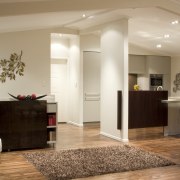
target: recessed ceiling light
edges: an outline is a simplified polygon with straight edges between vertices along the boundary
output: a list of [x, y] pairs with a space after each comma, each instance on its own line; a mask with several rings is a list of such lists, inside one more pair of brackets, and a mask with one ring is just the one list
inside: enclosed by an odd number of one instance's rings
[[82, 17], [85, 18], [86, 16], [86, 14], [83, 14]]
[[173, 21], [170, 23], [174, 25], [179, 23], [179, 21], [177, 20]]
[[165, 34], [164, 37], [165, 38], [169, 38], [171, 36], [169, 34]]
[[156, 47], [157, 48], [161, 48], [163, 46], [161, 44], [157, 44]]

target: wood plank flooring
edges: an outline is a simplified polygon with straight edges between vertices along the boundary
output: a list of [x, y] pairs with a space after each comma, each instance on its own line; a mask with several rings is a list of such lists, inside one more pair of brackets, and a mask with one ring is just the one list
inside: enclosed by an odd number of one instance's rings
[[[91, 180], [92, 179], [102, 180], [131, 179], [135, 180], [139, 179], [144, 180], [154, 179], [171, 180], [180, 180], [180, 136], [175, 136], [163, 137], [163, 128], [148, 128], [146, 129], [140, 129], [130, 130], [129, 135], [130, 142], [127, 144], [140, 147], [146, 150], [157, 153], [171, 160], [178, 165], [164, 167], [133, 171], [121, 173], [117, 173], [90, 177], [81, 179]], [[101, 146], [121, 144], [122, 143], [105, 137], [99, 134], [99, 123], [89, 123], [84, 125], [84, 127], [78, 127], [68, 124], [58, 124], [58, 141], [55, 150], [71, 148]], [[31, 163], [27, 162], [25, 158], [21, 154], [25, 151], [14, 151], [10, 152], [5, 152], [1, 153], [0, 158], [0, 180], [45, 180], [46, 178], [39, 172], [35, 168]], [[48, 148], [44, 150], [52, 150], [52, 148]], [[36, 150], [27, 150], [30, 151], [38, 151]], [[40, 151], [40, 149], [37, 150]]]

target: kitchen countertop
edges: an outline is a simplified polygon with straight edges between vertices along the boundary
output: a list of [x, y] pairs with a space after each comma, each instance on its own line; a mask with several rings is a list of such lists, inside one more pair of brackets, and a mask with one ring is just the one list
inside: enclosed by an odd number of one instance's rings
[[180, 98], [178, 97], [179, 98], [172, 97], [174, 98], [168, 98], [168, 100], [161, 100], [162, 103], [179, 103], [180, 102]]

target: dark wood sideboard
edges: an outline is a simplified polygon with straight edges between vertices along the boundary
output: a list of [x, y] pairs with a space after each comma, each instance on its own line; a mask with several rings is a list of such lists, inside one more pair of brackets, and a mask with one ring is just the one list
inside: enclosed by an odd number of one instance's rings
[[41, 101], [0, 101], [0, 137], [2, 140], [2, 146], [3, 150], [14, 150], [18, 149], [35, 148], [43, 148], [47, 146], [47, 128], [46, 130], [47, 123], [46, 118], [47, 120], [47, 102], [43, 100]]
[[[168, 91], [129, 91], [129, 96], [128, 121], [129, 121], [128, 125], [129, 129], [138, 128], [154, 127], [163, 126], [167, 126], [168, 124], [168, 107], [166, 103], [162, 103], [161, 100], [167, 100], [168, 98]], [[121, 120], [122, 108], [119, 104], [121, 104], [121, 98], [122, 94], [119, 90], [118, 92], [118, 119], [117, 128], [121, 130], [121, 125], [122, 121]]]

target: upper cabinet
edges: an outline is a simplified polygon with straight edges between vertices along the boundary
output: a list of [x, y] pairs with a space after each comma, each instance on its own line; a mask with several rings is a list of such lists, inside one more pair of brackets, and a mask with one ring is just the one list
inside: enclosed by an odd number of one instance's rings
[[151, 74], [170, 74], [171, 68], [171, 57], [167, 56], [158, 56], [148, 55], [150, 56], [146, 56], [146, 60], [148, 69], [148, 73]]
[[129, 55], [129, 73], [132, 74], [145, 74], [146, 72], [146, 56], [142, 55]]
[[132, 74], [170, 74], [171, 68], [171, 57], [167, 56], [148, 55], [134, 55], [130, 54], [129, 57], [129, 73]]

